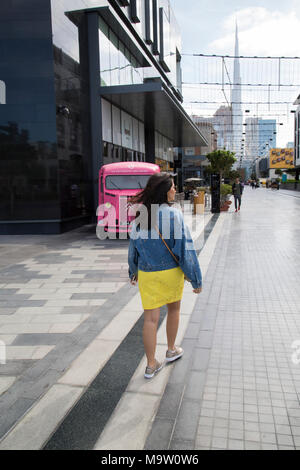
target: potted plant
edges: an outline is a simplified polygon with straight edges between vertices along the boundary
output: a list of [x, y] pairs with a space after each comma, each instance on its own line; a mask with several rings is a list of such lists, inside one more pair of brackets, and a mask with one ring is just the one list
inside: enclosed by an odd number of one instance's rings
[[231, 193], [232, 195], [232, 189], [231, 185], [225, 184], [221, 184], [221, 211], [226, 211], [228, 210], [231, 203], [230, 198]]

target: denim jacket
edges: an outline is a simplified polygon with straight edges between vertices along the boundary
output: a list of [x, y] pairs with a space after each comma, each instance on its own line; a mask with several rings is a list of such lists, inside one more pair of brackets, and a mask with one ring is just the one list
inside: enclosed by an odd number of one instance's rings
[[128, 254], [129, 274], [130, 279], [137, 275], [139, 270], [147, 272], [168, 270], [180, 266], [184, 273], [191, 282], [193, 288], [197, 288], [202, 287], [202, 278], [201, 271], [190, 232], [183, 219], [183, 215], [181, 211], [173, 207], [163, 203], [159, 208], [157, 216], [157, 226], [165, 241], [176, 257], [179, 263], [178, 264], [164, 244], [155, 228], [148, 231], [139, 229], [133, 221]]

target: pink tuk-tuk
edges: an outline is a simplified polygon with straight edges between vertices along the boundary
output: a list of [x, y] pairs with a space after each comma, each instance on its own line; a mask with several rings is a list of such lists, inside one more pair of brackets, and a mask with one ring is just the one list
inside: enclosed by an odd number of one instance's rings
[[97, 217], [98, 225], [107, 232], [120, 233], [128, 232], [128, 226], [135, 216], [131, 216], [128, 212], [128, 199], [144, 189], [151, 175], [161, 172], [159, 166], [154, 164], [143, 162], [122, 162], [103, 165], [99, 173], [99, 205], [97, 213]]

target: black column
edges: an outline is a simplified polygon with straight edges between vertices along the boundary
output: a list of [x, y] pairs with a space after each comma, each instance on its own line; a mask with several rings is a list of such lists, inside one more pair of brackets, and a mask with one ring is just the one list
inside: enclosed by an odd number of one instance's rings
[[216, 173], [212, 174], [211, 175], [211, 212], [214, 213], [220, 213], [220, 209], [221, 183], [220, 174], [214, 174]]
[[155, 163], [155, 131], [154, 127], [145, 126], [145, 148], [146, 162], [151, 163]]
[[183, 192], [184, 180], [184, 161], [183, 150], [181, 147], [181, 154], [180, 158], [181, 162], [180, 170], [179, 183], [179, 192]]
[[145, 113], [144, 117], [145, 131], [145, 150], [146, 162], [151, 163], [155, 163], [155, 131], [154, 116], [155, 112], [153, 99], [150, 93], [145, 99]]
[[80, 58], [81, 74], [87, 96], [87, 103], [86, 107], [88, 122], [86, 127], [88, 128], [87, 135], [89, 139], [90, 159], [90, 177], [92, 182], [93, 194], [94, 216], [96, 221], [96, 210], [98, 206], [98, 177], [100, 168], [103, 164], [102, 147], [102, 113], [101, 100], [99, 92], [100, 84], [100, 62], [99, 39], [99, 17], [97, 12], [87, 12], [84, 16], [79, 27]]

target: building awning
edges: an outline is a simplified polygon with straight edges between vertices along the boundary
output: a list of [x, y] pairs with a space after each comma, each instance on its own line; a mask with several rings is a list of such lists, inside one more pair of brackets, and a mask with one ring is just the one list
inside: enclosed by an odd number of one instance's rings
[[142, 84], [104, 87], [100, 87], [100, 96], [147, 124], [150, 115], [153, 116], [155, 130], [171, 140], [174, 147], [184, 147], [207, 146], [208, 142], [177, 100], [172, 95], [160, 79], [155, 79]]

